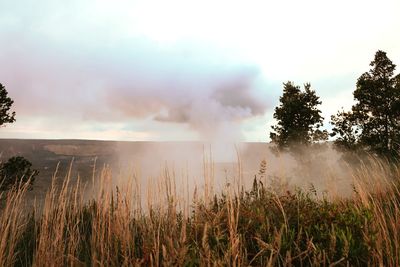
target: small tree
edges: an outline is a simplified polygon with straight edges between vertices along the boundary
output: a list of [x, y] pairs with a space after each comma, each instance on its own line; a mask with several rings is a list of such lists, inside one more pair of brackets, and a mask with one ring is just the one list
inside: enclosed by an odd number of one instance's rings
[[304, 85], [304, 91], [301, 90], [300, 87], [295, 85], [291, 82], [284, 83], [283, 94], [280, 98], [280, 105], [275, 108], [274, 118], [277, 120], [277, 125], [272, 126], [273, 132], [270, 133], [270, 137], [272, 141], [277, 147], [280, 150], [288, 149], [293, 152], [297, 152], [299, 148], [313, 144], [320, 141], [327, 140], [328, 135], [326, 131], [319, 128], [323, 126], [323, 117], [321, 116], [321, 112], [318, 108], [321, 102], [309, 83]]
[[371, 69], [360, 76], [358, 80], [356, 89], [353, 93], [356, 103], [349, 112], [340, 112], [336, 115], [332, 117], [332, 123], [334, 127], [331, 136], [337, 136], [335, 143], [338, 147], [354, 149], [360, 148], [366, 151], [375, 153], [379, 155], [394, 156], [398, 156], [400, 145], [400, 75], [394, 76], [394, 71], [396, 67], [383, 51], [377, 51], [374, 60], [370, 63]]
[[11, 107], [14, 102], [9, 96], [8, 98], [8, 93], [3, 85], [0, 82], [0, 126], [6, 123], [13, 123], [15, 120], [15, 112], [10, 112]]
[[12, 187], [20, 184], [24, 184], [29, 181], [31, 186], [33, 184], [35, 177], [39, 171], [31, 169], [32, 165], [30, 162], [23, 157], [19, 156], [10, 158], [7, 162], [0, 164], [0, 191], [8, 190]]

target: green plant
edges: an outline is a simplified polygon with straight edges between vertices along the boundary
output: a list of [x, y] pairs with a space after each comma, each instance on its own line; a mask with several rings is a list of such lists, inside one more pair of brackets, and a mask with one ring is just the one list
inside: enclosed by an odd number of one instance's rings
[[0, 165], [0, 191], [8, 190], [14, 186], [19, 186], [24, 184], [28, 182], [31, 186], [33, 184], [35, 177], [39, 171], [31, 169], [32, 163], [23, 157], [19, 156], [15, 156], [17, 157], [12, 157], [5, 162]]

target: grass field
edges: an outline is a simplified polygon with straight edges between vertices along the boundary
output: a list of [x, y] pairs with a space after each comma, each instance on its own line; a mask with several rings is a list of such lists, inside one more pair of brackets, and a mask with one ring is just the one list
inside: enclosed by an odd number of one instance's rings
[[113, 182], [112, 172], [107, 168], [97, 170], [98, 177], [85, 185], [68, 174], [59, 182], [54, 181], [47, 193], [44, 203], [35, 205], [26, 201], [27, 187], [22, 184], [18, 190], [3, 193], [0, 217], [0, 266], [227, 266], [378, 266], [400, 266], [400, 185], [400, 173], [396, 166], [371, 157], [353, 170], [352, 195], [344, 197], [327, 191], [320, 193], [311, 183], [308, 189], [301, 189], [273, 180], [268, 174], [268, 163], [261, 165], [250, 186], [243, 186], [239, 163], [237, 177], [217, 192], [213, 185], [213, 163], [205, 159], [203, 163], [203, 184], [190, 189], [187, 182], [180, 182], [173, 171], [166, 168], [160, 177], [152, 181], [152, 186], [143, 190], [140, 179], [134, 175], [120, 183]]

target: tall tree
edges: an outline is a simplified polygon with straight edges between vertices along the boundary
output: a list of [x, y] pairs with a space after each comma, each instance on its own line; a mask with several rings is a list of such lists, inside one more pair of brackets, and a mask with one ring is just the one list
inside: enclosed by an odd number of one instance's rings
[[11, 107], [14, 102], [9, 96], [8, 98], [8, 93], [3, 85], [0, 82], [0, 126], [6, 123], [13, 123], [15, 120], [15, 112], [10, 112]]
[[280, 150], [287, 149], [294, 151], [298, 148], [309, 145], [313, 143], [327, 139], [327, 132], [319, 128], [323, 126], [323, 117], [321, 116], [321, 112], [318, 108], [321, 102], [309, 83], [304, 85], [304, 91], [301, 90], [300, 87], [289, 81], [290, 82], [284, 83], [283, 94], [280, 98], [280, 105], [275, 108], [274, 118], [277, 120], [277, 125], [272, 126], [273, 132], [270, 133], [270, 137], [272, 141]]
[[352, 106], [351, 111], [339, 113], [331, 118], [334, 126], [332, 136], [339, 136], [335, 142], [338, 146], [349, 148], [361, 148], [367, 151], [383, 155], [392, 156], [398, 154], [400, 146], [400, 75], [394, 76], [394, 71], [396, 67], [383, 51], [377, 51], [374, 60], [370, 63], [371, 69], [360, 76], [357, 81], [356, 88], [353, 94], [356, 104]]

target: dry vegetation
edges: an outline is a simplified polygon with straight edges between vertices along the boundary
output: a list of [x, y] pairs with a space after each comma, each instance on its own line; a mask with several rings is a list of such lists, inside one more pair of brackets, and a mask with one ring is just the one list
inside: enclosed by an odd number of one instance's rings
[[189, 190], [185, 183], [177, 185], [175, 174], [166, 169], [160, 179], [151, 181], [152, 186], [144, 191], [134, 174], [125, 184], [112, 187], [112, 173], [106, 168], [100, 171], [98, 183], [94, 180], [88, 185], [72, 182], [71, 173], [66, 175], [61, 186], [54, 182], [42, 205], [24, 202], [28, 187], [23, 185], [1, 196], [0, 231], [0, 266], [208, 266], [328, 266], [367, 265], [400, 266], [400, 172], [396, 166], [376, 159], [370, 159], [354, 172], [353, 195], [347, 198], [329, 195], [320, 196], [312, 185], [308, 191], [290, 188], [268, 181], [268, 166], [263, 162], [251, 188], [241, 187], [240, 163], [235, 184], [227, 184], [221, 192], [214, 193], [212, 167], [205, 159], [204, 176], [204, 186], [195, 189], [189, 201]]

